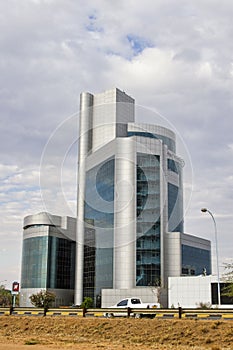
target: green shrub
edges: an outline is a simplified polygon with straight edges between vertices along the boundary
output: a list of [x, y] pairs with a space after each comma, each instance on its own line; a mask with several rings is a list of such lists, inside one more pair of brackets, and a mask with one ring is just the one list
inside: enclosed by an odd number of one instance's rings
[[81, 308], [86, 308], [86, 309], [94, 307], [93, 306], [93, 299], [90, 297], [85, 297], [84, 300], [81, 305]]

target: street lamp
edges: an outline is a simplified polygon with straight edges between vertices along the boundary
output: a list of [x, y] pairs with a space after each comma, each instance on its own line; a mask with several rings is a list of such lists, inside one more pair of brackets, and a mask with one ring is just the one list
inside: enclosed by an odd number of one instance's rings
[[202, 208], [201, 211], [205, 213], [206, 212], [208, 212], [212, 218], [214, 223], [215, 232], [215, 236], [216, 252], [216, 256], [217, 274], [217, 283], [218, 301], [218, 305], [222, 304], [221, 303], [220, 286], [219, 268], [218, 252], [218, 248], [217, 231], [217, 227], [215, 219], [211, 211], [210, 211], [206, 208]]

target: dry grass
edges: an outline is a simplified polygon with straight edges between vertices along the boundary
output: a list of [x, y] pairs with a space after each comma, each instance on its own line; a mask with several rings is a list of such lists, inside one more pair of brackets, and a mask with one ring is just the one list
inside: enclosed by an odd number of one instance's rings
[[0, 349], [6, 348], [3, 344], [13, 344], [17, 349], [16, 344], [23, 345], [27, 348], [33, 345], [33, 349], [51, 348], [62, 349], [107, 349], [111, 350], [126, 349], [156, 349], [164, 350], [173, 349], [179, 349], [183, 350], [188, 349], [199, 350], [203, 349], [216, 350], [233, 350], [233, 321], [179, 320], [149, 319], [132, 319], [120, 318], [114, 319], [92, 318], [52, 317], [12, 316], [0, 316]]

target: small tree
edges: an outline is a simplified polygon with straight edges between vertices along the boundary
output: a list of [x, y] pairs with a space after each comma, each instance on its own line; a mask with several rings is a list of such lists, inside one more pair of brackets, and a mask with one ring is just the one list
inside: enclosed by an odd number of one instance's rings
[[41, 291], [35, 294], [33, 294], [29, 297], [32, 304], [33, 305], [36, 307], [41, 307], [45, 309], [43, 310], [48, 310], [48, 308], [52, 306], [53, 302], [54, 302], [56, 297], [55, 293], [50, 292], [45, 290], [41, 290]]
[[86, 309], [93, 307], [93, 299], [90, 297], [85, 297], [84, 300], [81, 305], [81, 308], [85, 308]]
[[12, 298], [11, 291], [6, 289], [4, 285], [0, 285], [0, 305], [4, 307], [6, 306], [10, 306], [12, 302]]

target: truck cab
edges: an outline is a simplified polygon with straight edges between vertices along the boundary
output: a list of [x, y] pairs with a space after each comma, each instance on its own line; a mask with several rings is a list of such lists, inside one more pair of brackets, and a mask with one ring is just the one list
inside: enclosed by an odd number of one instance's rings
[[[142, 308], [146, 309], [151, 308], [160, 308], [160, 304], [158, 303], [143, 303], [140, 298], [134, 297], [130, 298], [126, 298], [121, 300], [117, 303], [116, 304], [109, 307], [107, 308], [111, 309], [118, 309], [116, 308], [126, 309], [130, 308], [131, 309], [137, 309]], [[115, 312], [113, 310], [109, 312], [104, 313], [106, 317], [121, 316], [126, 316], [127, 314], [127, 312], [121, 313], [117, 312], [113, 313]], [[140, 312], [140, 315], [139, 313], [135, 314], [133, 312], [133, 316], [136, 317], [141, 316], [144, 314]]]

